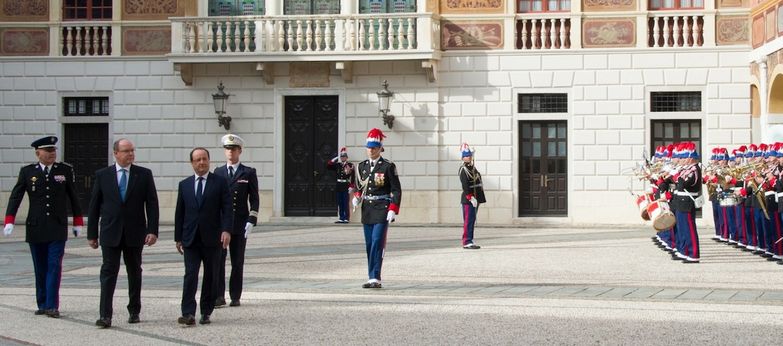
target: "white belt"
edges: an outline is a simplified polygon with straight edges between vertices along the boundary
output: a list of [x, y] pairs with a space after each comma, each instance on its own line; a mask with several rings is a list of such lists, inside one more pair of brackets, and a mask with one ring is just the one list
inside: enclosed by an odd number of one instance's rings
[[349, 181], [346, 179], [337, 179], [337, 182], [341, 183], [345, 183]]
[[777, 193], [774, 191], [766, 191], [765, 194], [765, 196], [769, 196], [774, 195]]
[[779, 198], [782, 198], [783, 196], [783, 192], [779, 193], [778, 193], [775, 195]]
[[674, 194], [680, 196], [698, 196], [699, 192], [678, 191], [674, 191]]

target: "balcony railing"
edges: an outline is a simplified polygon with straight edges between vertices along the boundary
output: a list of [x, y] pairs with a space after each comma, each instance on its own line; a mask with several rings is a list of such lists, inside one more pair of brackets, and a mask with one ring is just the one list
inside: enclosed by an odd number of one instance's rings
[[440, 23], [430, 13], [402, 13], [398, 14], [382, 14], [287, 16], [254, 16], [183, 18], [172, 18], [172, 60], [206, 61], [219, 57], [231, 57], [233, 62], [246, 58], [250, 61], [273, 61], [292, 56], [309, 57], [307, 60], [343, 60], [349, 55], [356, 57], [361, 56], [376, 59], [399, 59], [406, 55], [412, 58], [432, 58], [440, 48]]
[[60, 47], [59, 51], [62, 56], [106, 56], [111, 55], [112, 49], [111, 41], [112, 37], [112, 29], [110, 23], [90, 22], [65, 22], [60, 25], [59, 39]]
[[704, 14], [660, 14], [656, 13], [648, 17], [648, 24], [647, 47], [701, 47], [704, 43]]
[[515, 49], [531, 50], [554, 49], [566, 49], [571, 48], [571, 19], [567, 14], [561, 13], [554, 13], [545, 16], [539, 15], [517, 15], [515, 35]]

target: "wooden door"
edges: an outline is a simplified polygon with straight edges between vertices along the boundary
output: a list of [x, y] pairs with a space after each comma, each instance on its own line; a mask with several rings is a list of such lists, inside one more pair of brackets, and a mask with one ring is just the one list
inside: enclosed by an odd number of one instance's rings
[[519, 148], [520, 152], [519, 169], [519, 204], [518, 216], [567, 216], [567, 190], [567, 121], [519, 121]]
[[109, 152], [108, 123], [97, 123], [95, 124], [64, 124], [64, 151], [62, 160], [70, 164], [74, 167], [76, 188], [81, 204], [82, 210], [86, 211], [89, 206], [94, 175], [97, 170], [105, 167], [109, 165], [107, 153]]
[[285, 173], [284, 216], [334, 216], [336, 210], [335, 193], [336, 178], [334, 172], [326, 169], [326, 162], [337, 155], [338, 125], [338, 96], [290, 96], [285, 98], [285, 144], [284, 167]]

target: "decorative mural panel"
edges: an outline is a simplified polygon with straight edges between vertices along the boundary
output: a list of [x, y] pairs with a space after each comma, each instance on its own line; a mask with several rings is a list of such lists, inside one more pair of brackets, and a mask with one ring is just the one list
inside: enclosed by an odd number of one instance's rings
[[[583, 12], [593, 12], [600, 11], [605, 12], [628, 11], [635, 10], [637, 6], [636, 0], [583, 0]], [[640, 0], [645, 1], [647, 0]]]
[[764, 43], [765, 32], [764, 19], [764, 15], [759, 15], [753, 18], [751, 27], [752, 33], [752, 44], [754, 48], [758, 47]]
[[472, 50], [495, 49], [503, 48], [503, 23], [499, 21], [442, 21], [442, 27], [441, 48], [444, 50]]
[[171, 27], [142, 27], [130, 28], [124, 27], [122, 31], [122, 55], [161, 55], [171, 53]]
[[28, 56], [44, 56], [49, 54], [49, 33], [48, 29], [23, 28], [11, 29], [0, 29], [0, 55], [5, 56], [17, 56], [21, 55]]
[[505, 0], [441, 0], [441, 13], [466, 13], [475, 14], [498, 13], [503, 13], [505, 10]]
[[185, 16], [185, 5], [189, 0], [123, 0], [122, 15], [123, 20], [156, 20], [167, 19], [170, 17]]
[[770, 41], [776, 38], [778, 30], [777, 29], [777, 14], [774, 8], [769, 10], [765, 14], [766, 19], [765, 20], [765, 25], [766, 41]]
[[49, 17], [49, 0], [0, 0], [0, 21], [8, 21], [13, 22], [26, 21], [48, 21]]
[[628, 47], [632, 47], [636, 45], [635, 24], [635, 18], [592, 18], [583, 20], [583, 48]]
[[743, 2], [747, 3], [749, 1], [747, 0], [719, 0], [717, 4], [718, 8], [733, 8], [744, 7], [744, 6]]
[[290, 63], [290, 87], [297, 87], [301, 88], [306, 87], [329, 87], [330, 83], [329, 77], [330, 75], [330, 65], [326, 62], [304, 62], [300, 63]]
[[777, 24], [778, 36], [779, 36], [783, 35], [783, 3], [782, 3], [778, 5], [777, 12]]
[[747, 16], [718, 16], [716, 19], [716, 45], [727, 45], [748, 44], [750, 36], [749, 19]]

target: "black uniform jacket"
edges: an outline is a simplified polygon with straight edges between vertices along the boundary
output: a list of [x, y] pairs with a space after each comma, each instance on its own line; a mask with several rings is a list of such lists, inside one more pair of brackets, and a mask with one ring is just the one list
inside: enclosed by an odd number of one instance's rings
[[128, 181], [126, 193], [126, 200], [123, 202], [119, 192], [116, 165], [111, 165], [96, 172], [88, 213], [88, 239], [99, 239], [101, 246], [117, 247], [123, 239], [126, 246], [138, 247], [144, 245], [145, 239], [148, 234], [158, 235], [159, 219], [159, 206], [156, 188], [151, 170], [135, 165], [130, 166], [128, 174]]
[[224, 165], [215, 169], [214, 174], [225, 178], [228, 183], [232, 200], [233, 220], [232, 234], [244, 234], [245, 230], [245, 225], [249, 222], [255, 226], [257, 222], [257, 215], [260, 208], [258, 179], [256, 169], [240, 163], [234, 174], [233, 179], [229, 177], [228, 166]]
[[381, 157], [380, 157], [372, 170], [370, 166], [370, 160], [365, 160], [358, 165], [357, 188], [360, 190], [357, 195], [361, 194], [364, 199], [362, 203], [362, 224], [374, 224], [386, 222], [387, 212], [392, 210], [399, 214], [399, 208], [401, 201], [401, 187], [395, 164]]
[[74, 184], [74, 170], [68, 163], [56, 162], [51, 166], [48, 179], [37, 163], [28, 165], [21, 168], [19, 173], [18, 180], [13, 188], [9, 198], [6, 214], [6, 220], [10, 216], [14, 219], [26, 191], [29, 197], [29, 208], [26, 223], [26, 242], [33, 243], [47, 242], [61, 240], [67, 240], [68, 236], [67, 203], [71, 205], [75, 225], [82, 225], [82, 211]]
[[[673, 194], [671, 207], [675, 210], [685, 212], [691, 212], [695, 211], [694, 199], [698, 198], [701, 194], [702, 182], [702, 174], [701, 169], [698, 164], [685, 166], [679, 173], [676, 182], [675, 194]], [[683, 195], [683, 193], [689, 193], [690, 195]]]
[[346, 161], [345, 163], [338, 161], [339, 162], [327, 161], [327, 169], [336, 171], [336, 192], [347, 192], [350, 184], [354, 179], [355, 174], [355, 170], [351, 170], [347, 175], [345, 172], [345, 166], [350, 163]]
[[466, 204], [470, 203], [470, 197], [476, 197], [478, 203], [485, 203], [486, 201], [481, 176], [478, 170], [471, 164], [463, 163], [459, 171], [459, 175], [462, 187], [461, 202], [462, 204]]

